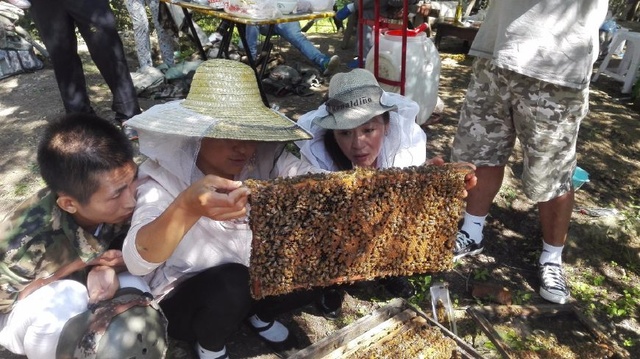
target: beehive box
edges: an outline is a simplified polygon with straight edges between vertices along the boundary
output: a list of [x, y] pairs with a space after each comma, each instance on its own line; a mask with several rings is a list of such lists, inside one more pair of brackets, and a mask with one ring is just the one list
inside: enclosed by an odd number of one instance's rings
[[444, 271], [452, 267], [453, 240], [463, 206], [464, 178], [468, 170], [450, 165], [378, 170], [360, 169], [352, 171], [309, 175], [265, 181], [244, 181], [252, 191], [250, 198], [250, 225], [253, 235], [250, 269], [253, 296], [258, 299], [266, 296], [284, 294], [299, 289], [392, 276]]
[[431, 359], [444, 358], [481, 358], [483, 357], [468, 344], [451, 332], [434, 321], [419, 310], [409, 305], [406, 300], [398, 298], [393, 300], [383, 307], [290, 356], [289, 359], [316, 358], [330, 359], [335, 358], [357, 359], [362, 358], [427, 358]]

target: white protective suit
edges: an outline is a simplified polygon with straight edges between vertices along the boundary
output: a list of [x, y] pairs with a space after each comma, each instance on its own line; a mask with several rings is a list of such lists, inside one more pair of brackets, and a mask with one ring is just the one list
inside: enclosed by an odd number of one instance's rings
[[[151, 263], [143, 259], [138, 252], [135, 245], [135, 239], [140, 228], [158, 217], [186, 187], [205, 176], [195, 165], [201, 138], [162, 134], [138, 130], [140, 134], [140, 151], [149, 158], [139, 167], [141, 182], [138, 188], [137, 203], [130, 230], [123, 245], [123, 255], [126, 264], [131, 273], [144, 276], [157, 300], [161, 300], [175, 285], [206, 269], [226, 263], [239, 263], [249, 266], [252, 233], [247, 224], [239, 224], [235, 221], [217, 221], [202, 217], [184, 237], [169, 259], [162, 263]], [[255, 179], [269, 179], [318, 171], [288, 152], [284, 151], [284, 144], [264, 143], [258, 146], [255, 157], [245, 167], [236, 180]]]

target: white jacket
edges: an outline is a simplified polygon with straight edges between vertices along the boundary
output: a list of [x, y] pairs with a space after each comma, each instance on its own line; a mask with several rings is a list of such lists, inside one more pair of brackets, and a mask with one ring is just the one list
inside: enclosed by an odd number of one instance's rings
[[[415, 165], [422, 165], [426, 160], [426, 150], [427, 136], [420, 126], [415, 121], [420, 108], [416, 102], [404, 96], [394, 93], [384, 92], [381, 98], [381, 103], [388, 106], [397, 105], [397, 111], [390, 111], [389, 134], [385, 137], [377, 162], [377, 168], [404, 167]], [[306, 113], [297, 121], [298, 125], [312, 134], [314, 139], [305, 141], [297, 141], [296, 144], [300, 149], [301, 156], [315, 167], [330, 171], [339, 170], [326, 150], [323, 137], [327, 130], [314, 124], [313, 120], [318, 117], [323, 117], [329, 115], [324, 104], [316, 110]]]
[[[149, 157], [139, 168], [141, 183], [138, 188], [137, 203], [130, 230], [124, 242], [123, 249], [124, 260], [130, 272], [137, 275], [143, 275], [156, 299], [161, 299], [178, 283], [208, 268], [227, 263], [240, 263], [248, 266], [251, 247], [252, 233], [247, 224], [237, 224], [233, 221], [221, 222], [202, 217], [183, 238], [169, 259], [162, 263], [152, 263], [142, 259], [135, 246], [135, 239], [140, 228], [158, 217], [173, 201], [177, 196], [191, 184], [205, 175], [194, 165], [199, 148], [200, 140], [196, 138], [157, 135], [152, 140], [147, 135], [140, 144], [141, 152]], [[255, 157], [235, 180], [244, 180], [249, 178], [267, 179], [319, 171], [284, 150], [282, 145], [267, 143], [259, 145]]]

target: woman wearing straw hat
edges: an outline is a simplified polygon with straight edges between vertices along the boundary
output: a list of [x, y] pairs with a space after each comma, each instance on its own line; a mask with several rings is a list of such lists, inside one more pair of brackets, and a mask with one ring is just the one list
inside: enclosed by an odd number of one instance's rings
[[[169, 321], [168, 332], [173, 338], [193, 342], [200, 358], [227, 358], [225, 342], [243, 321], [248, 318], [252, 328], [275, 350], [281, 352], [294, 346], [293, 337], [283, 325], [273, 319], [279, 308], [288, 309], [297, 306], [296, 298], [288, 302], [279, 298], [254, 304], [250, 297], [248, 267], [252, 234], [247, 223], [235, 221], [215, 221], [208, 218], [207, 203], [200, 201], [199, 194], [217, 190], [208, 182], [209, 174], [240, 181], [249, 178], [266, 179], [309, 172], [313, 168], [284, 150], [284, 142], [312, 138], [309, 134], [283, 115], [264, 106], [261, 99], [253, 70], [240, 62], [217, 59], [204, 62], [196, 71], [187, 100], [157, 105], [127, 122], [139, 132], [140, 151], [149, 158], [140, 166], [140, 175], [143, 180], [138, 189], [137, 205], [123, 249], [125, 262], [132, 273], [145, 276]], [[247, 196], [245, 187], [228, 194], [232, 196]]]
[[[317, 109], [302, 116], [297, 123], [314, 135], [312, 141], [301, 141], [297, 143], [303, 158], [316, 167], [331, 171], [347, 170], [357, 166], [378, 168], [401, 167], [424, 164], [426, 160], [426, 133], [414, 122], [419, 110], [418, 104], [410, 99], [401, 95], [383, 91], [372, 73], [363, 69], [355, 69], [347, 73], [338, 73], [333, 76], [329, 85], [328, 100]], [[416, 292], [413, 285], [404, 277], [392, 277], [381, 280], [385, 287], [393, 296], [409, 298]], [[335, 317], [340, 310], [342, 299], [341, 291], [327, 290], [317, 303], [324, 316]], [[429, 163], [444, 163], [440, 158], [434, 159]]]

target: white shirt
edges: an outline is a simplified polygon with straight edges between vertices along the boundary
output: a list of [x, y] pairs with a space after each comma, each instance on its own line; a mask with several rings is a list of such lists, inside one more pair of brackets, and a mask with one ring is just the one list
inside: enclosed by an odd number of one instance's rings
[[598, 30], [605, 18], [609, 0], [491, 0], [487, 15], [469, 51], [470, 55], [491, 59], [499, 67], [547, 82], [579, 89], [585, 89], [590, 81], [593, 64], [597, 58], [599, 50]]

